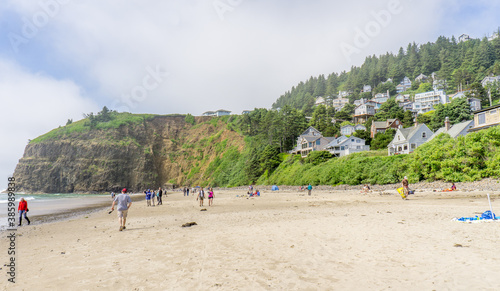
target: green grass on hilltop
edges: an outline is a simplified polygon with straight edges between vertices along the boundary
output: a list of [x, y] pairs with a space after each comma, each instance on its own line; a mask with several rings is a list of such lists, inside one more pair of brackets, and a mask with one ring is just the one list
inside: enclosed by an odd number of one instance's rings
[[54, 129], [49, 132], [34, 139], [29, 142], [33, 144], [42, 142], [48, 140], [55, 140], [62, 137], [67, 136], [71, 134], [87, 132], [94, 129], [100, 130], [111, 129], [115, 129], [121, 126], [125, 125], [129, 125], [140, 124], [146, 120], [150, 120], [159, 115], [151, 114], [142, 114], [122, 113], [112, 112], [110, 113], [112, 120], [105, 122], [98, 122], [93, 129], [92, 127], [91, 129], [88, 118], [83, 119], [61, 127]]

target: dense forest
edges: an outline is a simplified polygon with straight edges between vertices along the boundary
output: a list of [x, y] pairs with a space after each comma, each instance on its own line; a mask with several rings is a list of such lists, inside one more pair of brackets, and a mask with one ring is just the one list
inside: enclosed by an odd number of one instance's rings
[[[410, 42], [405, 50], [402, 46], [397, 54], [389, 53], [378, 56], [368, 56], [360, 67], [354, 66], [348, 72], [332, 73], [327, 76], [321, 75], [309, 79], [296, 85], [277, 99], [271, 108], [278, 109], [286, 105], [303, 110], [306, 115], [312, 114], [315, 98], [321, 96], [326, 98], [327, 104], [337, 97], [339, 91], [352, 92], [349, 96], [350, 102], [362, 98], [371, 98], [372, 94], [389, 91], [394, 95], [396, 91], [395, 87], [406, 76], [413, 82], [411, 90], [405, 93], [415, 93], [422, 84], [413, 80], [421, 74], [429, 76], [434, 73], [439, 80], [443, 80], [442, 85], [448, 94], [456, 92], [459, 87], [465, 90], [472, 90], [471, 94], [484, 100], [484, 105], [488, 105], [486, 93], [480, 85], [481, 80], [487, 75], [500, 75], [500, 38], [496, 38], [490, 41], [486, 38], [480, 39], [472, 39], [462, 42], [457, 42], [456, 37], [448, 38], [441, 36], [433, 43], [418, 45]], [[361, 92], [364, 85], [369, 85], [373, 88], [372, 92]], [[500, 96], [497, 89], [492, 94], [497, 103]], [[389, 77], [394, 81], [384, 83]]]

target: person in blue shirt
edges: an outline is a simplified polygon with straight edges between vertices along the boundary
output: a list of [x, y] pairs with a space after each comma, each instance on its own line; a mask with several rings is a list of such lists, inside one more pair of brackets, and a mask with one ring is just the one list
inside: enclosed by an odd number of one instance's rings
[[145, 191], [145, 197], [147, 204], [147, 206], [151, 206], [151, 192], [149, 189]]

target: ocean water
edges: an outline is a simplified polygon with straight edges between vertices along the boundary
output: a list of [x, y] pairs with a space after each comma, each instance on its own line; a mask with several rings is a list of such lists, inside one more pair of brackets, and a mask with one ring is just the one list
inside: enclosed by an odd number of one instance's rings
[[[108, 204], [108, 202], [110, 207], [112, 202], [110, 195], [82, 194], [68, 193], [46, 194], [16, 194], [16, 222], [18, 222], [18, 216], [17, 211], [18, 203], [22, 197], [27, 201], [29, 211], [28, 216], [33, 223], [37, 222], [36, 217], [45, 216], [45, 217], [53, 215], [54, 217], [62, 213], [68, 213], [75, 212], [82, 209], [88, 209], [94, 207], [102, 207]], [[7, 220], [8, 214], [7, 210], [8, 206], [8, 194], [4, 193], [0, 193], [0, 230], [4, 230], [7, 225]], [[27, 223], [23, 220], [23, 224]]]

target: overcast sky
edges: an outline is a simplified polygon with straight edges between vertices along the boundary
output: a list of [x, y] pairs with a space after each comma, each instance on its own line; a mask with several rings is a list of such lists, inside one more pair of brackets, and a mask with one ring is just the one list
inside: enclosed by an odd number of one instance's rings
[[25, 0], [0, 0], [0, 95], [2, 107], [0, 118], [0, 189], [4, 189], [28, 141], [66, 123], [67, 119], [80, 120], [83, 113], [98, 112], [103, 106], [120, 111], [163, 114], [186, 113], [197, 115], [209, 110], [225, 109], [239, 115], [243, 109], [269, 108], [278, 97], [297, 83], [310, 77], [349, 69], [352, 65], [359, 66], [367, 55], [395, 52], [414, 40], [417, 44], [435, 41], [438, 36], [457, 37], [464, 32], [477, 39], [492, 34], [499, 26], [500, 4], [495, 1], [429, 0], [416, 1], [406, 0], [301, 1], [297, 0], [205, 0], [149, 1]]

